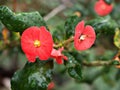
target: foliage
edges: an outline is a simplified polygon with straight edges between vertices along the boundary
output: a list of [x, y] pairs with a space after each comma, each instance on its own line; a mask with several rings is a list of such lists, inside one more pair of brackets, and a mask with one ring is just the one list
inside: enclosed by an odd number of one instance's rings
[[115, 28], [119, 26], [117, 24], [110, 16], [107, 16], [103, 17], [99, 17], [94, 19], [87, 22], [86, 24], [91, 25], [93, 26], [96, 31], [96, 34], [101, 35], [99, 34], [109, 35], [113, 35], [115, 32]]
[[65, 63], [65, 64], [67, 68], [68, 74], [75, 79], [79, 81], [82, 79], [82, 75], [81, 66], [75, 59], [71, 54], [68, 53], [64, 54], [67, 56], [69, 61]]
[[81, 22], [81, 19], [77, 16], [72, 16], [68, 18], [65, 23], [65, 27], [66, 37], [68, 38], [72, 36], [73, 34], [74, 36], [74, 31], [75, 27], [80, 20]]
[[44, 21], [39, 13], [39, 12], [24, 13], [20, 13], [16, 14], [11, 11], [8, 7], [4, 6], [0, 6], [0, 19], [1, 21], [9, 30], [19, 32], [24, 32], [22, 31], [31, 26], [43, 26], [41, 25], [46, 26]]
[[23, 89], [21, 90], [27, 90], [25, 89], [30, 90], [34, 90], [32, 89], [37, 90], [46, 90], [47, 87], [51, 80], [52, 70], [51, 63], [52, 65], [51, 61], [43, 62], [39, 60], [37, 60], [34, 64], [32, 63], [27, 62], [24, 68], [16, 72], [13, 77], [11, 81], [12, 89], [13, 90], [19, 90]]

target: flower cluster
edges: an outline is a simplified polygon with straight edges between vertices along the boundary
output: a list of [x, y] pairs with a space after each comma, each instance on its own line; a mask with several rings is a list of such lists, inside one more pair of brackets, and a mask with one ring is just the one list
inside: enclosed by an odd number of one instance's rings
[[105, 16], [109, 14], [113, 9], [113, 5], [112, 4], [108, 4], [103, 0], [98, 0], [95, 4], [94, 8], [96, 13], [101, 16]]
[[[48, 60], [50, 58], [54, 58], [57, 63], [59, 64], [63, 64], [63, 58], [64, 60], [68, 60], [68, 58], [66, 56], [62, 54], [62, 52], [64, 49], [63, 47], [58, 49], [59, 50], [54, 49], [53, 45], [53, 41], [52, 36], [48, 30], [47, 30], [45, 26], [37, 27], [35, 26], [33, 26], [28, 28], [22, 33], [21, 40], [21, 46], [23, 51], [26, 55], [27, 58], [29, 62], [35, 62], [36, 58], [39, 58], [41, 60]], [[96, 38], [96, 35], [93, 27], [89, 25], [85, 26], [84, 23], [84, 21], [82, 21], [78, 23], [75, 28], [74, 42], [74, 46], [76, 49], [77, 50], [86, 50], [90, 48], [94, 43]], [[101, 16], [103, 16], [107, 15], [112, 11], [113, 7], [113, 5], [112, 4], [108, 4], [104, 1], [106, 0], [98, 0], [95, 4], [94, 8], [96, 13]]]
[[[48, 58], [54, 58], [57, 63], [59, 64], [63, 64], [63, 60], [68, 60], [68, 59], [64, 54], [63, 56], [62, 52], [64, 49], [63, 47], [58, 49], [59, 50], [54, 49], [53, 46], [53, 41], [52, 36], [48, 30], [47, 30], [45, 26], [41, 26], [40, 28], [35, 26], [33, 26], [28, 28], [22, 33], [21, 40], [21, 46], [24, 53], [25, 53], [27, 58], [29, 62], [35, 62], [36, 58], [39, 58], [41, 60], [48, 60]], [[75, 48], [78, 50], [85, 50], [91, 47], [94, 43], [96, 36], [94, 30], [91, 26], [87, 25], [85, 28], [84, 24], [84, 21], [82, 21], [78, 23], [75, 29], [74, 44]]]

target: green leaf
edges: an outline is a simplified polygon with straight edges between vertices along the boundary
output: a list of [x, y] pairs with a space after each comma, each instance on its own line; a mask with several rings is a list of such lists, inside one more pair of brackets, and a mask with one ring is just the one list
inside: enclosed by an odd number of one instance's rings
[[68, 58], [68, 61], [65, 62], [65, 64], [67, 68], [74, 67], [75, 67], [76, 64], [79, 64], [72, 55], [66, 52], [64, 52], [65, 56], [69, 57]]
[[65, 62], [66, 67], [69, 75], [73, 78], [77, 80], [81, 80], [82, 79], [82, 75], [81, 66], [79, 63], [79, 62], [76, 61], [74, 57], [70, 54], [69, 53], [65, 53], [65, 54], [68, 58], [68, 61]]
[[89, 25], [93, 26], [97, 35], [114, 35], [115, 31], [115, 28], [119, 27], [118, 26], [116, 22], [112, 19], [111, 18], [110, 16], [105, 16], [107, 17], [99, 17], [92, 20], [90, 20], [87, 22], [85, 23], [88, 25]]
[[55, 30], [55, 32], [54, 30], [52, 35], [55, 43], [63, 42], [63, 41], [65, 38], [65, 32], [63, 27], [59, 26], [57, 26]]
[[8, 7], [4, 6], [0, 6], [0, 19], [1, 21], [9, 30], [18, 32], [22, 32], [27, 28], [31, 26], [46, 26], [45, 22], [39, 13], [40, 12], [35, 11], [37, 12], [24, 13], [20, 13], [16, 14], [11, 11]]
[[114, 42], [115, 46], [119, 48], [120, 50], [120, 30], [117, 28], [115, 32], [114, 38]]
[[118, 65], [119, 67], [120, 63], [120, 62], [116, 60], [115, 60], [111, 63], [114, 65]]
[[104, 1], [108, 4], [112, 4], [113, 0], [106, 0]]
[[82, 77], [81, 66], [77, 65], [74, 67], [72, 67], [68, 68], [68, 72], [71, 77], [79, 81], [80, 80], [82, 80]]
[[81, 18], [80, 18], [76, 16], [71, 16], [66, 20], [65, 25], [65, 29], [67, 39], [68, 38], [72, 36], [73, 34], [74, 36], [75, 28], [76, 24], [77, 25], [80, 20], [81, 22]]
[[27, 62], [24, 68], [16, 72], [11, 80], [11, 86], [12, 90], [46, 90], [46, 89], [48, 85], [51, 81], [52, 69], [53, 68], [52, 65], [53, 67], [52, 63], [54, 62], [50, 61], [49, 62], [47, 61], [42, 61], [38, 60], [34, 63], [31, 63]]

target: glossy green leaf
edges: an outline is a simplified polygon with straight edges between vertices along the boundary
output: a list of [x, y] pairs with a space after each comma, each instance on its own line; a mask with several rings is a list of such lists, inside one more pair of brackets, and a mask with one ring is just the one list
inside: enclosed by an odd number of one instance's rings
[[119, 48], [120, 50], [120, 30], [118, 29], [116, 29], [114, 37], [114, 42], [115, 46]]
[[0, 6], [0, 19], [1, 21], [9, 30], [18, 32], [22, 32], [27, 28], [31, 26], [46, 26], [45, 22], [42, 18], [40, 14], [36, 11], [37, 12], [24, 13], [20, 13], [16, 14], [11, 11], [8, 7], [4, 6]]
[[82, 79], [82, 75], [81, 66], [79, 63], [80, 62], [77, 62], [73, 56], [70, 54], [68, 53], [64, 54], [68, 57], [68, 61], [65, 62], [66, 67], [69, 75], [73, 78], [77, 80], [81, 80]]
[[75, 28], [75, 27], [81, 19], [82, 18], [80, 18], [76, 16], [72, 16], [68, 18], [65, 23], [65, 27], [66, 37], [68, 38], [72, 36], [73, 34], [74, 36]]
[[67, 68], [74, 67], [75, 67], [76, 64], [79, 64], [72, 55], [68, 53], [63, 53], [68, 57], [68, 61], [65, 62], [65, 64]]
[[115, 31], [115, 28], [119, 27], [118, 26], [116, 22], [112, 19], [111, 18], [110, 16], [105, 16], [107, 17], [99, 17], [91, 20], [85, 23], [88, 25], [89, 25], [93, 26], [97, 35], [114, 35]]
[[57, 43], [62, 42], [65, 38], [65, 31], [63, 27], [59, 26], [57, 26], [55, 30], [55, 32], [54, 30], [52, 35], [55, 43]]
[[46, 90], [46, 89], [48, 85], [51, 81], [52, 69], [53, 68], [52, 65], [53, 67], [52, 63], [54, 62], [50, 61], [49, 62], [47, 61], [42, 61], [38, 60], [34, 63], [31, 63], [27, 62], [24, 68], [20, 70], [15, 73], [11, 80], [11, 86], [12, 90]]
[[112, 0], [105, 0], [105, 2], [108, 4], [110, 4], [114, 1]]
[[68, 68], [68, 72], [70, 76], [77, 80], [82, 80], [82, 77], [81, 66], [77, 65], [74, 67], [72, 67]]
[[114, 65], [120, 65], [120, 62], [116, 60], [115, 60], [111, 63]]

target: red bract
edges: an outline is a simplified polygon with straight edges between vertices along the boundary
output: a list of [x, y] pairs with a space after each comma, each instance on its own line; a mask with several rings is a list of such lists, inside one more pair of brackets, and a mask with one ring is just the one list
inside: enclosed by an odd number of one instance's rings
[[110, 4], [107, 4], [104, 0], [100, 0], [96, 2], [94, 7], [95, 11], [98, 15], [103, 16], [107, 15], [111, 12], [113, 8], [112, 4], [108, 5]]
[[48, 84], [48, 86], [47, 90], [53, 90], [53, 89], [55, 86], [54, 82], [52, 82]]
[[22, 35], [21, 38], [21, 46], [23, 51], [26, 55], [29, 61], [31, 62], [35, 62], [35, 60], [38, 56], [40, 60], [47, 60], [50, 56], [53, 46], [53, 42], [52, 37], [50, 33], [51, 32], [48, 32], [44, 26], [39, 27], [41, 28], [34, 26], [32, 27], [31, 27], [25, 30]]
[[56, 62], [59, 64], [63, 64], [63, 60], [61, 59], [68, 60], [68, 58], [61, 53], [64, 49], [63, 47], [57, 50], [55, 49], [53, 49], [51, 53], [51, 57], [56, 59]]
[[84, 21], [82, 21], [78, 23], [75, 29], [74, 43], [75, 48], [78, 50], [85, 50], [89, 48], [93, 45], [96, 38], [96, 35], [94, 30], [93, 27], [92, 27], [88, 25], [85, 27], [84, 25]]

